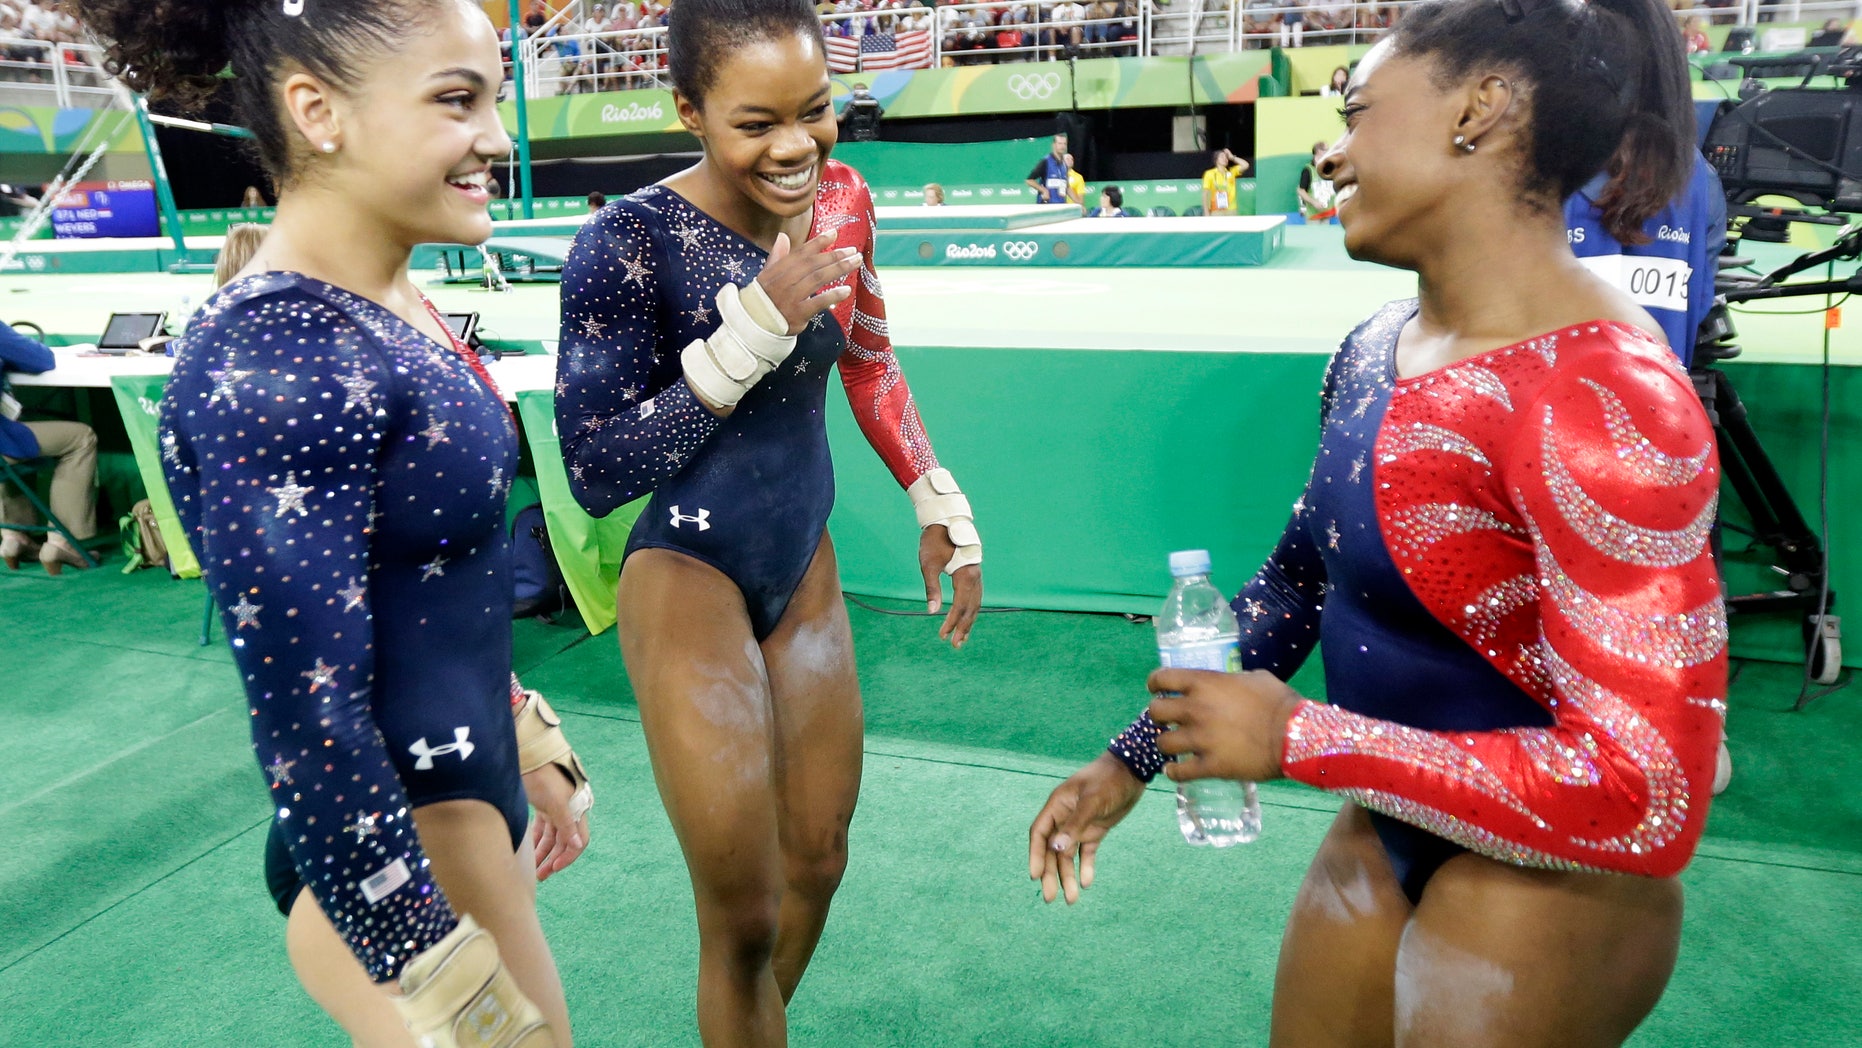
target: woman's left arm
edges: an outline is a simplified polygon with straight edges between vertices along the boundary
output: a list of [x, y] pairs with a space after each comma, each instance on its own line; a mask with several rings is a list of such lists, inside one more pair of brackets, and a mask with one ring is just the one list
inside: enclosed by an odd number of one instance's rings
[[855, 284], [846, 347], [838, 362], [852, 411], [864, 435], [912, 499], [921, 528], [920, 565], [925, 579], [928, 611], [936, 612], [942, 601], [940, 574], [952, 575], [953, 601], [939, 634], [959, 647], [967, 637], [981, 605], [981, 541], [967, 500], [948, 470], [940, 467], [890, 341], [882, 288], [874, 269], [875, 218], [868, 188], [856, 176], [854, 212], [862, 223], [862, 265], [850, 278]]

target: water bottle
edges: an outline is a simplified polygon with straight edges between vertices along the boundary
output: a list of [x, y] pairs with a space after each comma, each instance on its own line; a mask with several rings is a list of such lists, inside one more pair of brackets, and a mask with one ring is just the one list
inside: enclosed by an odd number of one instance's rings
[[[1239, 623], [1227, 601], [1209, 579], [1211, 560], [1206, 549], [1173, 552], [1168, 560], [1174, 584], [1155, 622], [1161, 664], [1165, 667], [1239, 672]], [[1262, 819], [1255, 784], [1208, 778], [1179, 784], [1177, 799], [1178, 824], [1186, 841], [1192, 845], [1222, 847], [1253, 841], [1260, 834]]]

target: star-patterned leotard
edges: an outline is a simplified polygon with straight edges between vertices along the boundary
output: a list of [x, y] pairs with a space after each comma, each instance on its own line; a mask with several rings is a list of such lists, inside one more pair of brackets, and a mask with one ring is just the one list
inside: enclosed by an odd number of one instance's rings
[[515, 428], [504, 405], [458, 355], [373, 302], [300, 274], [269, 273], [238, 280], [217, 293], [177, 345], [179, 356], [160, 411], [168, 483], [215, 597], [247, 692], [255, 750], [272, 786], [275, 838], [287, 846], [297, 874], [374, 979], [383, 982], [454, 927], [457, 919], [432, 876], [409, 813], [415, 806], [453, 799], [482, 799], [501, 810], [518, 845], [527, 819], [511, 710], [510, 568], [503, 510], [517, 459]]
[[[1669, 876], [1687, 863], [1704, 824], [1726, 694], [1726, 617], [1707, 538], [1714, 517], [1718, 475], [1711, 430], [1689, 382], [1666, 347], [1620, 323], [1596, 322], [1472, 357], [1413, 379], [1395, 376], [1395, 347], [1415, 303], [1389, 305], [1347, 339], [1328, 368], [1320, 448], [1313, 474], [1275, 553], [1236, 599], [1244, 666], [1288, 678], [1321, 640], [1329, 704], [1303, 703], [1287, 728], [1283, 765], [1288, 777], [1337, 792], [1369, 809], [1401, 884], [1414, 901], [1435, 868], [1464, 849], [1517, 865]], [[1154, 725], [1142, 718], [1112, 743], [1111, 751], [1146, 780], [1163, 767]]]
[[835, 247], [858, 247], [863, 257], [851, 297], [807, 326], [787, 361], [751, 389], [728, 418], [719, 419], [700, 402], [683, 380], [680, 351], [719, 328], [713, 299], [725, 281], [746, 285], [760, 272], [766, 253], [663, 186], [651, 186], [605, 207], [581, 231], [565, 264], [556, 417], [573, 493], [589, 512], [599, 517], [650, 491], [654, 494], [631, 533], [627, 553], [643, 548], [673, 549], [717, 568], [739, 586], [757, 639], [770, 635], [815, 555], [834, 499], [834, 482], [823, 413], [828, 369], [837, 362], [857, 421], [903, 487], [938, 465], [889, 341], [882, 291], [872, 268], [874, 219], [869, 190], [853, 169], [832, 160], [823, 167], [810, 236], [836, 232]]

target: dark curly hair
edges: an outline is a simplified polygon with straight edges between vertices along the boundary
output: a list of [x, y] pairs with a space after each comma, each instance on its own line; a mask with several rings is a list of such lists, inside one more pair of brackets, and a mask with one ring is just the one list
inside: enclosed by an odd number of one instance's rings
[[825, 42], [816, 8], [806, 0], [679, 0], [670, 8], [668, 26], [668, 66], [676, 88], [701, 110], [704, 96], [715, 83], [719, 66], [727, 52], [750, 42], [800, 34], [814, 38], [820, 51], [825, 55]]
[[106, 68], [135, 89], [185, 110], [196, 110], [218, 90], [230, 68], [232, 101], [238, 119], [254, 134], [261, 163], [277, 185], [289, 182], [291, 151], [275, 83], [286, 69], [300, 68], [339, 88], [355, 86], [359, 58], [388, 53], [440, 0], [298, 0], [65, 0], [67, 7], [107, 43]]
[[1683, 39], [1667, 4], [1659, 0], [1432, 0], [1408, 11], [1393, 32], [1396, 52], [1430, 57], [1444, 82], [1454, 82], [1484, 68], [1502, 71], [1526, 85], [1531, 117], [1526, 190], [1561, 202], [1607, 167], [1612, 179], [1599, 202], [1607, 230], [1624, 243], [1646, 242], [1640, 227], [1684, 187], [1691, 172], [1695, 125]]

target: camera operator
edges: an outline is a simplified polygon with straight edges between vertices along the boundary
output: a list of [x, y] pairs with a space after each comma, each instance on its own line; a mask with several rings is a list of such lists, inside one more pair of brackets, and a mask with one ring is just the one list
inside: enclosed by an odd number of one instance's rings
[[839, 118], [846, 139], [850, 141], [879, 141], [880, 120], [885, 110], [864, 83], [857, 82], [852, 85], [851, 95]]

